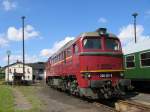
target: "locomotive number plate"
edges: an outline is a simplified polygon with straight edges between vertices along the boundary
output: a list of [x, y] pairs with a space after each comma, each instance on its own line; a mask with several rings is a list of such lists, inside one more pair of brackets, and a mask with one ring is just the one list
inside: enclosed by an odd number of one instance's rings
[[111, 78], [112, 77], [112, 73], [102, 73], [98, 75], [100, 76], [98, 77], [103, 78]]

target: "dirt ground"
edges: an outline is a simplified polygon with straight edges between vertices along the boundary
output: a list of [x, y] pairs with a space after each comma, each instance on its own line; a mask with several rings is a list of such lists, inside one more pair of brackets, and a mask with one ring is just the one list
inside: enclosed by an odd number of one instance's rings
[[32, 104], [31, 106], [30, 102], [28, 102], [28, 101], [24, 96], [18, 89], [14, 88], [12, 88], [14, 97], [16, 99], [14, 101], [15, 105], [15, 109], [24, 110], [28, 110], [32, 108]]
[[[14, 87], [12, 88], [14, 97], [15, 104], [15, 108], [18, 110], [22, 110], [26, 112], [32, 112], [36, 111], [41, 112], [110, 112], [110, 110], [109, 109], [99, 105], [95, 105], [94, 103], [90, 102], [87, 101], [77, 97], [71, 96], [64, 92], [61, 92], [55, 89], [53, 89], [46, 85], [42, 82], [41, 84], [41, 82], [37, 84], [31, 86], [32, 90], [27, 92], [29, 92], [29, 94], [32, 94], [32, 91], [35, 91], [33, 92], [34, 96], [33, 97], [38, 99], [38, 102], [39, 100], [41, 104], [40, 108], [37, 109], [39, 110], [31, 110], [33, 107], [32, 102], [28, 101], [27, 97], [23, 95], [22, 91], [21, 91], [20, 87]], [[29, 89], [25, 87], [24, 87], [27, 91]]]
[[45, 112], [110, 112], [110, 110], [106, 108], [94, 105], [93, 103], [90, 103], [86, 101], [79, 98], [78, 98], [71, 96], [67, 95], [67, 93], [61, 92], [44, 85], [40, 85], [39, 88], [39, 90], [37, 94], [40, 99], [41, 99], [45, 106], [44, 107], [42, 111]]

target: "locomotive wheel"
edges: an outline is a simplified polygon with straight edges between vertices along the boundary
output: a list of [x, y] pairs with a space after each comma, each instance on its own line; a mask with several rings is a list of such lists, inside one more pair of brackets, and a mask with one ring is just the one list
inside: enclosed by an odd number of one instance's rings
[[108, 85], [104, 85], [101, 89], [100, 87], [100, 92], [102, 96], [106, 99], [108, 99], [112, 97], [112, 90], [110, 86]]
[[52, 79], [48, 79], [48, 84], [47, 82], [48, 86], [52, 86], [52, 82], [53, 84]]
[[74, 81], [68, 82], [67, 86], [68, 85], [67, 89], [68, 87], [68, 93], [72, 95], [79, 96], [79, 90], [78, 85], [76, 80], [72, 80]]

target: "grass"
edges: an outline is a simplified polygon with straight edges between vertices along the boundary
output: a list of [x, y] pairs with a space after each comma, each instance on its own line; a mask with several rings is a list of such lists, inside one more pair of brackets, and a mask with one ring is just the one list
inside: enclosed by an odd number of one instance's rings
[[41, 112], [42, 109], [44, 105], [43, 103], [38, 97], [36, 93], [38, 92], [38, 87], [32, 86], [15, 86], [15, 88], [19, 90], [25, 97], [26, 99], [27, 97], [27, 100], [31, 103], [32, 107], [30, 110], [21, 110], [15, 109], [14, 100], [13, 93], [12, 91], [13, 87], [8, 85], [2, 85], [2, 81], [0, 81], [0, 112]]
[[[27, 111], [24, 112], [41, 112], [42, 107], [43, 109], [43, 104], [41, 100], [39, 100], [38, 96], [36, 94], [38, 91], [38, 87], [32, 86], [17, 86], [17, 89], [21, 91], [19, 92], [23, 92], [22, 93], [32, 105], [32, 109], [31, 109]], [[20, 111], [23, 112], [25, 111]]]
[[14, 99], [12, 93], [11, 88], [5, 85], [0, 85], [0, 112], [14, 112]]

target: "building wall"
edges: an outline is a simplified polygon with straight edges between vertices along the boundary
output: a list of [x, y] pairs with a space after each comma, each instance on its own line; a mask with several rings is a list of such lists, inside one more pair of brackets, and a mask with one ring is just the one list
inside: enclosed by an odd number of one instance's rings
[[[13, 81], [13, 77], [15, 72], [18, 73], [23, 73], [23, 64], [16, 64], [9, 67], [9, 79], [10, 82]], [[33, 76], [33, 72], [32, 67], [25, 65], [25, 80], [31, 81]], [[5, 72], [5, 81], [7, 81], [8, 79], [8, 67], [6, 67]]]

